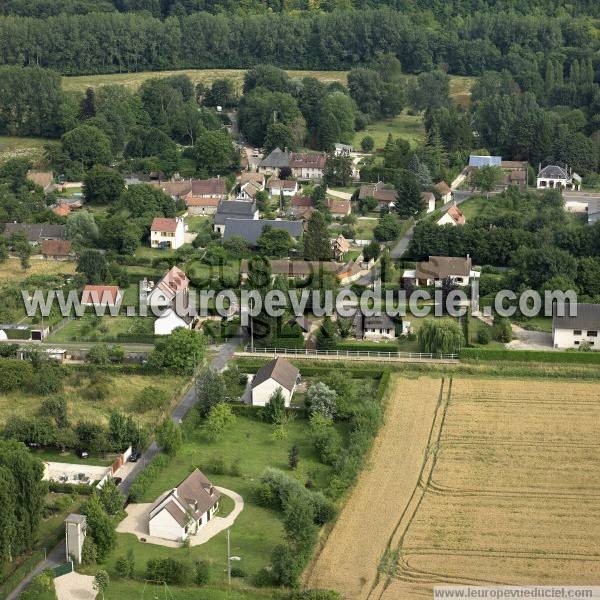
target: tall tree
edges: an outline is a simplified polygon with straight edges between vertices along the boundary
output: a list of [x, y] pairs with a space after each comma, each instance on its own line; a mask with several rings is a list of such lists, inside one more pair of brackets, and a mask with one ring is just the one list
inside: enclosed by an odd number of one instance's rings
[[304, 238], [304, 256], [306, 260], [325, 261], [331, 260], [332, 254], [331, 244], [326, 222], [321, 212], [317, 211], [309, 218], [307, 231]]

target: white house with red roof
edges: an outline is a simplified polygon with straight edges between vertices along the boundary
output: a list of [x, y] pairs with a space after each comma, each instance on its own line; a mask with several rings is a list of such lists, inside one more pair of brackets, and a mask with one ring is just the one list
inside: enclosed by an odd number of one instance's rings
[[152, 248], [169, 249], [179, 249], [185, 242], [185, 228], [184, 219], [179, 217], [173, 218], [156, 217], [152, 222], [150, 230], [150, 242]]
[[122, 299], [122, 295], [118, 286], [100, 285], [86, 285], [83, 290], [81, 300], [81, 304], [84, 306], [115, 306], [121, 303]]
[[454, 226], [463, 225], [466, 223], [465, 217], [461, 210], [455, 205], [449, 206], [449, 208], [437, 222], [438, 225], [450, 225]]
[[178, 294], [187, 294], [189, 290], [190, 281], [184, 272], [179, 267], [174, 266], [161, 279], [147, 296], [147, 304], [150, 306], [167, 306], [171, 304]]

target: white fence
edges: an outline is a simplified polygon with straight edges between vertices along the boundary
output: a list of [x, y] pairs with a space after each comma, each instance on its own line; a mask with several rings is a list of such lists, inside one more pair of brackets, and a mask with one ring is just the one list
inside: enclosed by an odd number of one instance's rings
[[277, 355], [304, 356], [323, 356], [388, 358], [409, 359], [432, 360], [458, 360], [458, 354], [427, 353], [379, 351], [335, 350], [327, 350], [272, 348], [259, 348], [246, 346], [243, 352], [256, 354]]

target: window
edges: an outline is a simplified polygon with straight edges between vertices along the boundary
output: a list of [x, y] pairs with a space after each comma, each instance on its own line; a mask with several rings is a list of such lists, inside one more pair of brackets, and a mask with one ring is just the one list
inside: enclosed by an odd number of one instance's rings
[[598, 332], [596, 331], [588, 331], [587, 334], [590, 337], [597, 337]]
[[579, 341], [575, 341], [574, 343], [575, 345], [579, 345], [581, 343]]
[[575, 335], [581, 335], [582, 333], [582, 331], [580, 330], [574, 330], [573, 333]]

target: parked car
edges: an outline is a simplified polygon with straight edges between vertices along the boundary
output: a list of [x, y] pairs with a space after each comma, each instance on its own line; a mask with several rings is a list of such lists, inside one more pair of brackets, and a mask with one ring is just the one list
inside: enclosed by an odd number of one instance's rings
[[80, 459], [85, 459], [89, 458], [89, 452], [84, 450], [78, 450], [77, 454]]
[[129, 461], [134, 463], [138, 461], [141, 456], [141, 452], [137, 451], [139, 450], [133, 450], [129, 458]]

